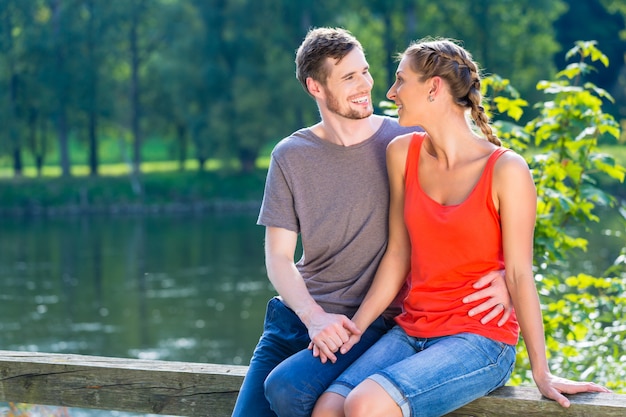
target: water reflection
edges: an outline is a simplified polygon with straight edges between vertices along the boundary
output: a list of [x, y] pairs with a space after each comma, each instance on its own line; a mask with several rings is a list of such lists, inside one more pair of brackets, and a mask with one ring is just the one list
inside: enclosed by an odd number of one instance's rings
[[265, 304], [274, 293], [264, 273], [263, 259], [262, 228], [254, 225], [255, 213], [191, 217], [169, 216], [109, 218], [103, 217], [16, 220], [0, 222], [0, 279], [3, 289], [0, 299], [0, 349], [21, 350], [233, 364], [247, 363], [261, 330]]
[[[266, 277], [263, 262], [263, 228], [255, 225], [256, 212], [216, 215], [125, 217], [86, 217], [43, 219], [4, 219], [0, 224], [0, 349], [83, 354], [122, 357], [236, 364], [247, 364], [261, 329], [266, 302], [274, 293]], [[590, 241], [588, 254], [574, 258], [563, 270], [600, 275], [615, 259], [624, 243], [623, 222], [617, 212], [603, 214], [601, 224], [593, 226], [593, 232], [586, 235]]]

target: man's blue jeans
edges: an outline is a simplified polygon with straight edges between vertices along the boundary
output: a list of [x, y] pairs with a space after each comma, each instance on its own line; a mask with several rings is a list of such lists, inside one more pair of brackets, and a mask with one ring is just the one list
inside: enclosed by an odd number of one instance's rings
[[307, 329], [294, 312], [284, 305], [280, 299], [274, 298], [268, 302], [263, 333], [254, 351], [247, 374], [242, 385], [232, 417], [309, 417], [318, 398], [340, 374], [391, 327], [393, 323], [382, 318], [377, 319], [362, 336], [360, 341], [345, 355], [337, 354], [337, 360], [334, 364], [329, 362], [322, 364], [319, 358], [314, 357], [308, 347], [310, 340]]

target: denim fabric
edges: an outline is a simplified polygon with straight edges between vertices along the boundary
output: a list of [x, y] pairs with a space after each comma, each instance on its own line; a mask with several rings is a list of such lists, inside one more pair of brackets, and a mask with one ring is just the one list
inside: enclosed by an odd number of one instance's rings
[[307, 349], [310, 341], [306, 327], [292, 310], [285, 306], [280, 299], [274, 298], [268, 302], [263, 333], [255, 349], [235, 406], [232, 417], [309, 417], [317, 399], [324, 391], [341, 373], [390, 328], [390, 323], [379, 317], [362, 336], [360, 342], [344, 355], [337, 354], [337, 361], [333, 364], [329, 362], [324, 364]]
[[397, 325], [384, 336], [329, 387], [329, 391], [345, 396], [357, 385], [366, 378], [372, 379], [384, 388], [402, 410], [404, 417], [442, 416], [484, 395], [505, 384], [513, 369], [515, 361], [515, 347], [471, 333], [465, 333], [449, 336], [424, 339], [409, 336]]

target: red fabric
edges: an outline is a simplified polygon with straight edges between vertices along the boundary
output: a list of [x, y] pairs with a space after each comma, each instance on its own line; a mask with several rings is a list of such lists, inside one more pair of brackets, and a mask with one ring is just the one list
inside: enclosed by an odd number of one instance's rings
[[425, 133], [416, 133], [411, 142], [407, 156], [405, 182], [405, 206], [404, 215], [412, 246], [410, 290], [403, 304], [403, 313], [396, 318], [397, 323], [410, 335], [418, 337], [435, 337], [467, 332], [478, 334], [504, 343], [516, 345], [519, 335], [519, 325], [514, 314], [503, 327], [496, 326], [499, 317], [484, 325], [479, 321], [486, 313], [470, 317], [466, 313], [484, 300], [468, 304], [463, 304], [462, 299], [475, 291], [472, 286], [476, 281], [490, 271], [504, 269], [500, 218], [492, 200], [492, 179], [493, 167], [497, 158], [507, 150], [499, 147], [489, 158], [481, 176], [473, 191], [460, 205], [444, 206], [433, 200], [421, 189], [418, 178], [418, 164]]

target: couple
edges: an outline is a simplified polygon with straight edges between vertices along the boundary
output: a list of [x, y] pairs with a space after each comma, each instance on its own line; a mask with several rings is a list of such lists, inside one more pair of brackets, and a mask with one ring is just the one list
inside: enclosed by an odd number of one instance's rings
[[[532, 245], [537, 193], [527, 166], [521, 157], [500, 147], [481, 105], [480, 77], [475, 63], [464, 49], [447, 40], [413, 43], [402, 55], [394, 84], [386, 95], [397, 104], [399, 120], [374, 115], [371, 100], [372, 79], [362, 46], [350, 33], [342, 29], [320, 28], [310, 31], [296, 53], [296, 76], [318, 105], [322, 121], [312, 127], [299, 130], [279, 143], [273, 151], [258, 223], [266, 226], [265, 247], [267, 275], [280, 296], [269, 301], [262, 335], [255, 350], [232, 416], [437, 416], [445, 414], [505, 384], [513, 368], [519, 329], [528, 347], [534, 380], [542, 394], [568, 407], [564, 393], [607, 390], [592, 383], [575, 382], [552, 376], [547, 363], [540, 307], [532, 273]], [[484, 137], [475, 134], [465, 114], [469, 113]], [[298, 234], [304, 255], [294, 263]]]

